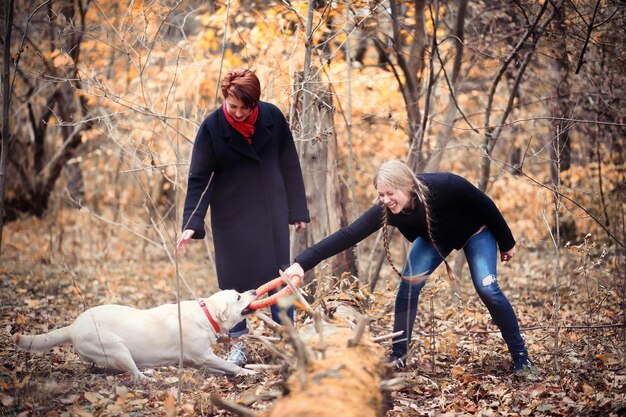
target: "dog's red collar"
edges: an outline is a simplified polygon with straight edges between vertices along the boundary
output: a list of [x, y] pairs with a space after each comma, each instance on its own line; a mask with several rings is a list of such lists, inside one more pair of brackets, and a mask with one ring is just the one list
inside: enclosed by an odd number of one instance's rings
[[198, 301], [200, 306], [203, 310], [207, 318], [213, 327], [217, 334], [221, 333], [220, 332], [220, 328], [216, 321], [213, 318], [208, 309], [204, 300], [203, 299], [199, 299]]

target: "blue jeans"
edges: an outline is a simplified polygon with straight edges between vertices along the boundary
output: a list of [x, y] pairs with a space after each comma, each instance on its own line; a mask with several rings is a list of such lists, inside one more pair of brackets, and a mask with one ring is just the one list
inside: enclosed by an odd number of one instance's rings
[[[517, 318], [511, 305], [497, 283], [497, 262], [498, 248], [494, 237], [488, 229], [484, 230], [470, 238], [463, 249], [469, 266], [473, 283], [478, 294], [490, 313], [493, 320], [498, 327], [511, 355], [515, 357], [521, 353], [526, 353], [526, 348], [520, 332]], [[420, 292], [424, 286], [426, 278], [440, 265], [443, 259], [428, 240], [418, 237], [413, 244], [403, 272], [403, 278], [422, 276], [421, 282], [408, 283], [404, 278], [400, 283], [395, 303], [394, 332], [405, 331], [402, 335], [394, 337], [392, 344], [392, 358], [403, 358], [407, 353], [417, 312], [417, 308]], [[441, 253], [445, 257], [449, 253]]]

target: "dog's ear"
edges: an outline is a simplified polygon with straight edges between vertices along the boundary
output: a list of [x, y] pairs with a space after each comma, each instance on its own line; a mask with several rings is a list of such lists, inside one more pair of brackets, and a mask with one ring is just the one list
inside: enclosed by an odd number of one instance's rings
[[215, 303], [214, 308], [215, 313], [217, 320], [221, 323], [225, 323], [228, 319], [228, 315], [229, 303], [222, 301], [224, 300], [219, 300], [219, 302]]

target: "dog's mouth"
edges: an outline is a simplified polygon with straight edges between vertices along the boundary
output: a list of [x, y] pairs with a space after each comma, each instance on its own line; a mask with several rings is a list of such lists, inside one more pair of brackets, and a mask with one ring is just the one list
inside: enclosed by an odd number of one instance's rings
[[245, 309], [244, 307], [244, 311], [243, 309], [241, 313], [242, 316], [252, 314], [254, 310], [248, 307], [247, 307]]

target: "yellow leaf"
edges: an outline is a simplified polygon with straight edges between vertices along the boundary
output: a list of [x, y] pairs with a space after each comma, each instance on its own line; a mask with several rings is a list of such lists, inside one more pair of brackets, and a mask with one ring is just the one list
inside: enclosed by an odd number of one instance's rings
[[616, 365], [620, 363], [620, 360], [618, 356], [614, 354], [608, 353], [603, 353], [605, 354], [600, 354], [596, 355], [596, 358], [601, 360], [607, 365]]
[[117, 405], [122, 406], [124, 405], [129, 395], [127, 387], [123, 386], [116, 386], [115, 389], [117, 397], [116, 402]]
[[30, 377], [28, 374], [22, 381], [15, 384], [15, 387], [20, 389], [25, 387], [29, 382], [30, 381]]
[[594, 393], [596, 391], [591, 386], [585, 383], [583, 383], [582, 388], [584, 393], [588, 395], [590, 395]]
[[84, 395], [85, 399], [86, 399], [93, 404], [97, 404], [102, 398], [102, 396], [96, 393], [89, 392], [85, 392]]
[[172, 417], [176, 416], [176, 399], [174, 395], [174, 390], [170, 391], [167, 398], [164, 402], [164, 406], [165, 414], [168, 417]]
[[54, 57], [52, 62], [54, 67], [70, 66], [74, 64], [73, 60], [67, 53], [63, 52], [61, 52], [56, 56]]
[[451, 371], [452, 375], [456, 375], [457, 376], [461, 375], [465, 373], [465, 371], [463, 367], [459, 365], [457, 365], [453, 367]]

